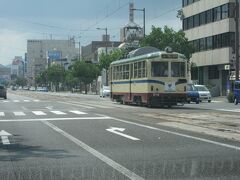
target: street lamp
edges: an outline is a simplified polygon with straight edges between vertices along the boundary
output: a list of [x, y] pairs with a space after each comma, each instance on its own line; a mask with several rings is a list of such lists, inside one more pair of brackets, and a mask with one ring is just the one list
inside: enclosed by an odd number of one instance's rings
[[142, 11], [143, 13], [143, 34], [145, 38], [145, 8], [141, 9], [139, 9], [133, 8], [132, 10], [138, 11]]
[[105, 36], [106, 34], [105, 41], [105, 52], [107, 55], [107, 34], [108, 36], [107, 31], [107, 27], [105, 28], [95, 28], [98, 30], [105, 30]]

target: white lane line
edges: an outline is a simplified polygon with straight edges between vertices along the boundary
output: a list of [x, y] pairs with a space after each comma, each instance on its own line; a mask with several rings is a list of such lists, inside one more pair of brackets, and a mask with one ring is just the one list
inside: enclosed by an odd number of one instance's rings
[[13, 112], [15, 116], [24, 116], [27, 115], [23, 112]]
[[5, 113], [4, 112], [0, 112], [0, 116], [5, 116]]
[[69, 111], [69, 112], [80, 115], [83, 114], [87, 114], [87, 113], [79, 111]]
[[33, 100], [33, 102], [39, 102], [41, 100]]
[[13, 100], [13, 102], [20, 102], [20, 100]]
[[[135, 125], [141, 127], [143, 127], [149, 129], [158, 131], [166, 133], [171, 134], [178, 136], [184, 137], [190, 139], [192, 139], [208, 143], [220, 146], [227, 148], [233, 149], [235, 150], [239, 150], [240, 152], [240, 148], [239, 146], [231, 145], [215, 141], [206, 139], [193, 136], [185, 134], [179, 133], [172, 131], [166, 130], [159, 128], [154, 127], [146, 125], [133, 122], [132, 122], [125, 120], [112, 117], [109, 117], [110, 119], [125, 123]], [[97, 114], [100, 115], [102, 114]], [[104, 116], [106, 115], [101, 115]]]
[[81, 107], [88, 109], [96, 109], [94, 107], [88, 106], [77, 104], [67, 102], [63, 102], [59, 101], [57, 102], [60, 103], [70, 105]]
[[221, 111], [232, 112], [240, 112], [240, 109], [216, 109], [217, 111]]
[[9, 100], [5, 100], [2, 102], [6, 103], [11, 102]]
[[32, 111], [32, 113], [38, 116], [45, 115], [47, 114], [42, 111]]
[[59, 111], [49, 111], [57, 115], [66, 115], [66, 113]]
[[78, 120], [100, 120], [113, 119], [107, 116], [104, 117], [76, 117], [72, 118], [74, 117], [64, 118], [45, 118], [37, 119], [39, 118], [33, 119], [8, 119], [0, 120], [0, 124], [2, 122], [32, 122], [47, 121], [64, 121], [69, 120], [67, 121], [73, 120], [71, 121]]
[[118, 163], [94, 149], [83, 142], [69, 134], [51, 123], [47, 121], [43, 121], [43, 123], [58, 133], [59, 133], [71, 141], [91, 154], [107, 164], [108, 165], [116, 170], [120, 173], [132, 180], [144, 180], [144, 179], [128, 169]]
[[30, 102], [30, 100], [22, 100], [25, 102]]

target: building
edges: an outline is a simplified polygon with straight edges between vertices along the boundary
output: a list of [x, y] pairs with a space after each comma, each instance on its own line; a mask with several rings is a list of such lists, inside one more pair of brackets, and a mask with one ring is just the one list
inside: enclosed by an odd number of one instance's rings
[[106, 35], [103, 35], [102, 37], [102, 41], [92, 41], [89, 45], [82, 47], [81, 53], [82, 51], [81, 57], [82, 55], [83, 60], [94, 63], [98, 63], [99, 55], [99, 51], [100, 53], [101, 49], [105, 49], [105, 51], [103, 51], [105, 54], [106, 50], [109, 52], [114, 49], [114, 48], [119, 46], [122, 43], [118, 41], [110, 41], [109, 36], [107, 38], [107, 42], [106, 39]]
[[234, 61], [235, 27], [234, 14], [235, 0], [182, 0], [182, 11], [181, 15], [182, 19], [183, 29], [189, 41], [193, 44], [195, 48], [195, 52], [192, 56], [191, 60], [196, 66], [192, 72], [192, 80], [198, 81], [198, 83], [207, 85], [211, 90], [214, 96], [222, 95], [226, 95], [228, 81], [230, 72], [229, 69], [229, 65]]
[[75, 47], [75, 43], [74, 38], [70, 38], [69, 40], [28, 40], [27, 43], [27, 58], [26, 56], [27, 64], [27, 78], [29, 79], [30, 83], [30, 84], [34, 84], [35, 78], [38, 74], [45, 70], [48, 67], [54, 62], [59, 61], [61, 65], [64, 61], [64, 66], [66, 66], [70, 65], [72, 60], [77, 58], [78, 49]]
[[129, 6], [129, 20], [128, 24], [125, 25], [120, 31], [120, 41], [123, 42], [134, 43], [134, 42], [138, 44], [140, 39], [142, 39], [144, 36], [143, 28], [142, 28], [134, 22], [134, 3], [130, 3]]
[[16, 57], [12, 60], [11, 69], [11, 75], [14, 75], [18, 77], [24, 77], [24, 62], [21, 56], [14, 56]]

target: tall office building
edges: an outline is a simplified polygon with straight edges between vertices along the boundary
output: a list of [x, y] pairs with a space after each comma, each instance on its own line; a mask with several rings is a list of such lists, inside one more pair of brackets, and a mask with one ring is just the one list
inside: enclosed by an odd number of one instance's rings
[[192, 79], [197, 81], [201, 84], [204, 84], [210, 87], [212, 90], [213, 95], [226, 95], [227, 84], [229, 77], [230, 72], [228, 64], [229, 66], [234, 59], [235, 33], [235, 25], [234, 14], [235, 0], [182, 0], [182, 19], [183, 29], [189, 41], [193, 44], [195, 48], [195, 52], [192, 56], [191, 60], [196, 66], [192, 73]]
[[67, 67], [71, 62], [71, 60], [77, 58], [78, 54], [78, 50], [79, 49], [75, 48], [75, 43], [74, 38], [70, 38], [69, 40], [28, 40], [27, 43], [27, 72], [26, 76], [31, 84], [34, 84], [35, 78], [36, 76], [50, 66], [52, 62], [57, 62], [65, 67]]

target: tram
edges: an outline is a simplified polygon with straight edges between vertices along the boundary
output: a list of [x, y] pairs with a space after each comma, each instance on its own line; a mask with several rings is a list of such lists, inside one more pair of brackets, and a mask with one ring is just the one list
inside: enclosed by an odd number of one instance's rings
[[112, 62], [110, 66], [110, 85], [111, 93], [110, 95], [112, 100], [126, 104], [132, 104], [145, 105], [149, 107], [156, 106], [162, 106], [166, 105], [170, 107], [179, 103], [184, 104], [187, 100], [187, 96], [186, 92], [187, 86], [187, 68], [188, 62], [185, 56], [182, 54], [171, 51], [171, 48], [166, 48], [165, 51], [159, 51], [158, 49], [151, 47], [144, 47], [129, 53], [128, 58]]

